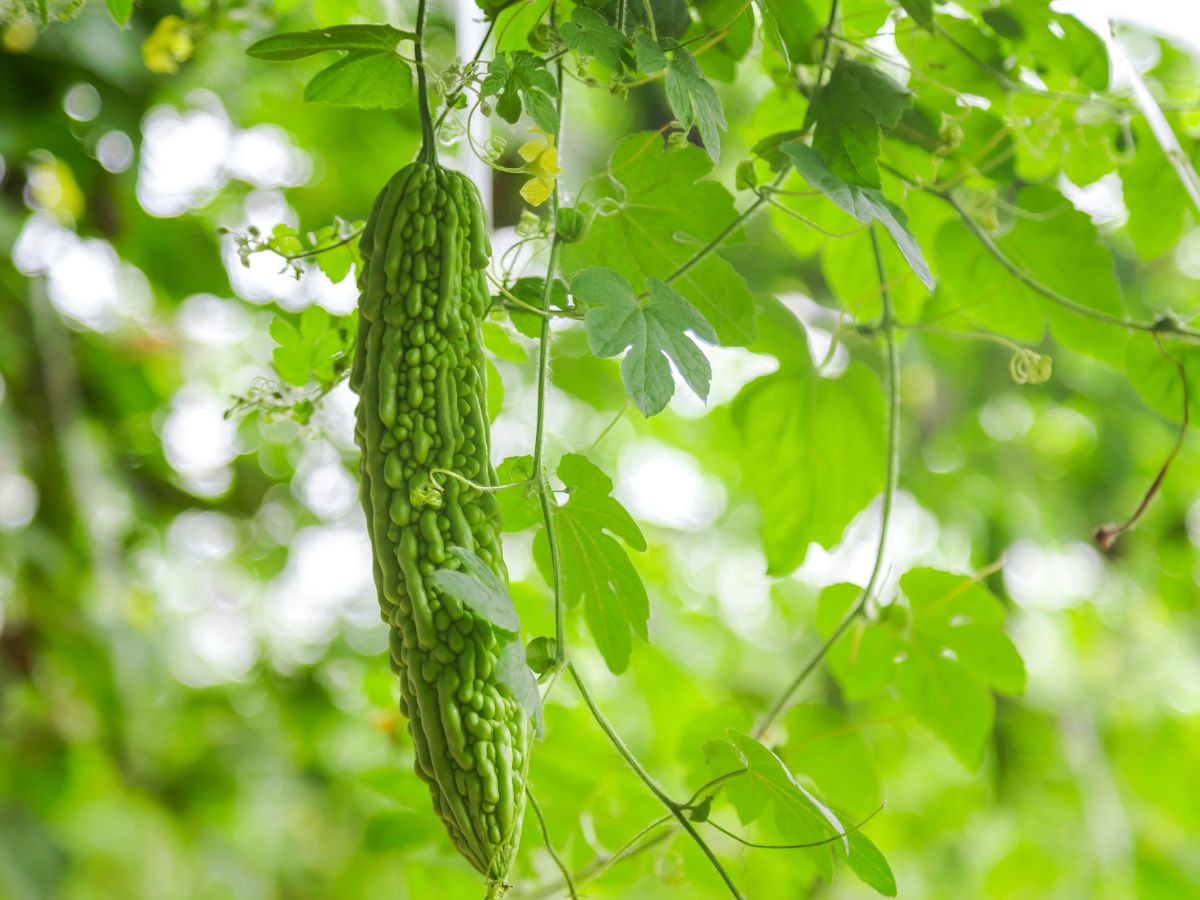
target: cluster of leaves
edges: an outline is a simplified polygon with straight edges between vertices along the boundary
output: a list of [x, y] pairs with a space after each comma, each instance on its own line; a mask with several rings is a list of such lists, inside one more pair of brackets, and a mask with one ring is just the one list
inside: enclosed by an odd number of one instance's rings
[[284, 259], [285, 268], [298, 280], [303, 277], [305, 270], [304, 260], [312, 259], [323, 273], [334, 283], [340, 282], [356, 267], [362, 266], [357, 239], [363, 228], [363, 222], [349, 222], [337, 216], [334, 222], [302, 236], [296, 228], [282, 223], [275, 225], [267, 237], [257, 227], [251, 226], [243, 233], [221, 228], [218, 233], [232, 237], [241, 264], [249, 268], [251, 255], [268, 251]]
[[332, 317], [323, 307], [311, 306], [304, 309], [296, 325], [281, 315], [271, 321], [270, 334], [277, 344], [272, 352], [272, 366], [283, 384], [268, 380], [257, 381], [246, 394], [234, 398], [234, 404], [225, 415], [255, 413], [265, 421], [288, 418], [303, 426], [309, 424], [322, 399], [349, 375], [358, 323], [357, 316]]

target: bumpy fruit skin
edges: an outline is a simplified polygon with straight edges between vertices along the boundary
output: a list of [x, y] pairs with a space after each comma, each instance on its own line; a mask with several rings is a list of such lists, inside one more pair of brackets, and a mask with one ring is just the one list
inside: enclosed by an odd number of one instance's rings
[[445, 491], [431, 490], [430, 469], [442, 467], [484, 486], [497, 482], [489, 457], [490, 438], [480, 320], [490, 303], [483, 271], [491, 250], [477, 189], [465, 176], [419, 161], [398, 171], [376, 200], [362, 237], [359, 320], [351, 387], [358, 395], [356, 437], [361, 450], [361, 495], [373, 547], [374, 573], [383, 620], [390, 626], [390, 662], [401, 683], [400, 709], [408, 718], [416, 755], [416, 773], [430, 785], [434, 806], [458, 849], [496, 887], [502, 886], [512, 864], [520, 834], [531, 729], [527, 713], [496, 676], [499, 645], [490, 623], [432, 586], [429, 576], [439, 568], [459, 569], [460, 561], [446, 551], [454, 545], [470, 549], [506, 581], [495, 496], [441, 475]]

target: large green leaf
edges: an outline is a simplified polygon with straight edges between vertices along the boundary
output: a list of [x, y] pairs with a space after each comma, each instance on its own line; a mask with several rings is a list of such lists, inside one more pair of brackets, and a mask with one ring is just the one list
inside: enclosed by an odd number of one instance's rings
[[[922, 567], [906, 573], [899, 582], [907, 607], [885, 608], [885, 615], [869, 621], [859, 617], [833, 647], [829, 655], [831, 671], [849, 695], [863, 697], [878, 693], [893, 682], [904, 705], [942, 740], [967, 769], [978, 767], [995, 719], [995, 702], [991, 692], [1013, 695], [1024, 693], [1026, 675], [1022, 660], [1003, 629], [1005, 613], [998, 599], [977, 579]], [[824, 592], [818, 612], [818, 626], [824, 635], [832, 633], [858, 594], [857, 587], [841, 584]]]
[[393, 109], [404, 106], [412, 95], [413, 75], [409, 64], [395, 54], [369, 51], [356, 51], [316, 74], [308, 83], [304, 92], [304, 100], [320, 101], [342, 106]]
[[[613, 153], [608, 170], [619, 187], [619, 208], [596, 218], [585, 240], [564, 247], [562, 255], [565, 273], [571, 274], [592, 266], [606, 266], [624, 275], [638, 292], [644, 291], [648, 277], [665, 280], [697, 254], [703, 244], [719, 235], [737, 217], [731, 194], [715, 181], [702, 180], [713, 167], [701, 148], [688, 146], [666, 149], [659, 135], [647, 133], [626, 137]], [[743, 277], [719, 255], [711, 252], [670, 284], [713, 325], [723, 345], [745, 345], [755, 336], [755, 305]]]
[[415, 39], [415, 33], [396, 29], [388, 25], [351, 24], [334, 26], [304, 32], [288, 33], [270, 36], [251, 45], [245, 52], [255, 58], [273, 61], [290, 61], [327, 51], [343, 51], [393, 54], [402, 39]]
[[[611, 495], [612, 480], [582, 454], [565, 454], [556, 473], [571, 492], [568, 501], [554, 510], [562, 568], [562, 594], [571, 607], [582, 604], [585, 620], [610, 670], [618, 674], [628, 668], [633, 636], [646, 640], [649, 605], [645, 587], [618, 537], [634, 550], [646, 550], [645, 539], [633, 518]], [[544, 528], [535, 537], [534, 554], [543, 575], [550, 582], [552, 574], [549, 546]]]
[[794, 358], [778, 372], [749, 383], [735, 400], [731, 414], [741, 440], [742, 469], [762, 512], [760, 528], [770, 575], [786, 575], [803, 562], [810, 541], [829, 547], [840, 539], [843, 529], [882, 487], [884, 460], [884, 415], [882, 391], [876, 374], [856, 362], [838, 379], [823, 378], [814, 371], [805, 348], [799, 347]]
[[708, 360], [690, 336], [690, 332], [710, 343], [716, 343], [717, 337], [712, 328], [688, 302], [668, 285], [656, 279], [648, 279], [645, 299], [635, 297], [629, 282], [617, 272], [604, 268], [590, 268], [577, 274], [571, 284], [572, 294], [586, 307], [585, 322], [590, 348], [599, 357], [611, 357], [628, 350], [622, 362], [622, 378], [635, 405], [647, 417], [661, 412], [674, 394], [675, 385], [670, 363], [674, 363], [687, 384], [703, 400], [707, 399], [712, 372]]

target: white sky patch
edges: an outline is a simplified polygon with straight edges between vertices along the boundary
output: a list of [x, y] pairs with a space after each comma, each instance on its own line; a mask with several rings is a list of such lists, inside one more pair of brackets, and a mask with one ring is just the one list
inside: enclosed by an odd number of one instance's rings
[[214, 346], [224, 346], [235, 345], [250, 335], [253, 325], [251, 318], [243, 307], [235, 301], [221, 298], [211, 294], [196, 294], [184, 300], [177, 313], [177, 325], [184, 336], [197, 343]]
[[0, 531], [15, 531], [23, 528], [31, 522], [36, 512], [38, 504], [38, 493], [35, 483], [21, 473], [0, 471]]
[[46, 275], [48, 296], [55, 307], [69, 320], [98, 331], [112, 331], [128, 321], [146, 321], [153, 313], [153, 298], [148, 280], [137, 267], [121, 261], [111, 243], [97, 238], [82, 239], [47, 213], [35, 213], [27, 220], [13, 248], [13, 262], [24, 275]]
[[697, 529], [709, 527], [723, 511], [725, 504], [725, 492], [720, 480], [706, 474], [694, 457], [685, 452], [644, 438], [622, 448], [614, 495], [637, 519], [673, 528]]
[[360, 521], [353, 525], [314, 527], [302, 529], [292, 541], [288, 564], [283, 573], [270, 586], [260, 628], [269, 642], [274, 656], [284, 665], [314, 662], [334, 634], [341, 618], [365, 626], [378, 621], [378, 608], [372, 577], [371, 549], [365, 528]]
[[96, 157], [104, 169], [111, 173], [120, 173], [126, 171], [133, 163], [135, 152], [132, 140], [124, 131], [114, 130], [108, 132], [101, 136], [96, 145], [95, 150]]
[[980, 410], [978, 415], [981, 426], [987, 435], [995, 441], [1012, 441], [1024, 436], [1033, 425], [1035, 418], [1034, 410], [1026, 398], [1015, 392], [1006, 392], [988, 400]]
[[745, 550], [738, 552], [729, 552], [721, 556], [721, 562], [716, 574], [716, 592], [719, 605], [730, 627], [745, 637], [753, 637], [771, 613], [771, 579], [766, 576], [765, 560], [758, 550]]
[[138, 201], [151, 216], [173, 217], [208, 204], [233, 177], [263, 188], [277, 188], [304, 184], [311, 172], [311, 158], [292, 144], [286, 132], [276, 126], [260, 125], [242, 131], [235, 127], [215, 94], [204, 90], [191, 92], [186, 99], [191, 108], [181, 111], [163, 104], [149, 109], [142, 123], [142, 149], [137, 190]]
[[1137, 26], [1149, 31], [1160, 33], [1190, 46], [1194, 50], [1200, 53], [1200, 5], [1184, 0], [1058, 0], [1054, 4], [1055, 9], [1073, 14], [1099, 33], [1106, 33], [1108, 19]]
[[232, 477], [228, 467], [238, 453], [236, 442], [236, 423], [223, 417], [228, 403], [216, 395], [190, 384], [176, 394], [162, 429], [164, 453], [169, 463], [184, 480], [189, 490], [203, 496], [217, 495], [227, 489]]
[[72, 86], [64, 96], [63, 107], [68, 116], [77, 121], [85, 122], [95, 119], [101, 110], [101, 97], [94, 86], [85, 82], [81, 82]]
[[704, 402], [692, 392], [672, 364], [672, 374], [675, 380], [676, 390], [669, 404], [671, 411], [685, 418], [700, 418], [715, 408], [731, 401], [746, 384], [758, 377], [776, 370], [779, 364], [770, 355], [754, 353], [742, 348], [714, 346], [701, 342], [696, 343], [708, 359], [713, 370], [708, 400]]
[[292, 482], [293, 492], [311, 511], [323, 520], [335, 520], [342, 517], [355, 507], [358, 499], [358, 483], [343, 464], [337, 452], [326, 442], [307, 446], [305, 456], [297, 470]]
[[225, 558], [235, 549], [237, 538], [235, 522], [227, 515], [214, 511], [202, 511], [190, 510], [182, 513], [175, 518], [167, 529], [167, 542], [173, 553], [199, 561], [209, 561]]
[[1089, 215], [1097, 226], [1113, 228], [1119, 227], [1129, 216], [1123, 200], [1123, 186], [1119, 175], [1115, 172], [1109, 172], [1088, 186], [1078, 186], [1062, 175], [1058, 180], [1058, 187], [1076, 209]]
[[[804, 563], [794, 575], [802, 581], [821, 587], [843, 582], [865, 585], [874, 564], [879, 538], [882, 498], [876, 497], [865, 510], [857, 515], [844, 532], [840, 543], [829, 551], [816, 544], [810, 544]], [[939, 546], [940, 528], [935, 516], [924, 508], [907, 492], [897, 491], [894, 502], [881, 578], [876, 590], [876, 597], [887, 598], [898, 576], [918, 564], [945, 565]]]
[[1025, 607], [1053, 610], [1070, 608], [1085, 600], [1099, 601], [1098, 592], [1104, 580], [1104, 566], [1098, 551], [1089, 544], [1074, 542], [1061, 549], [1044, 546], [1032, 540], [1022, 539], [1014, 543], [1005, 553], [1004, 578], [1006, 589], [1018, 603]]

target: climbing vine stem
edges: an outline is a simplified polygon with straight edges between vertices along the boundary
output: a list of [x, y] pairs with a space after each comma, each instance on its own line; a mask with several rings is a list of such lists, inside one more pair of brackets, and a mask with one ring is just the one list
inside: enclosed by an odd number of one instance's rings
[[707, 843], [688, 819], [685, 806], [672, 800], [628, 748], [596, 705], [574, 665], [568, 662], [566, 666], [583, 700], [597, 723], [619, 754], [654, 795], [666, 808], [670, 814], [697, 844], [721, 877], [733, 897], [745, 900], [730, 876]]
[[[558, 230], [554, 227], [541, 299], [541, 318], [538, 363], [536, 423], [533, 458], [533, 477], [537, 479], [539, 502], [545, 527], [550, 558], [555, 622], [555, 667], [560, 668], [567, 659], [563, 602], [561, 560], [554, 510], [554, 502], [544, 470], [545, 416], [551, 333], [550, 314], [553, 285], [562, 243]], [[564, 69], [561, 59], [554, 62], [554, 74], [558, 88], [555, 103], [555, 131], [560, 149], [562, 144]], [[560, 199], [559, 183], [556, 179], [550, 198], [549, 213], [552, 228], [556, 225]], [[557, 2], [551, 0], [549, 12], [551, 29], [556, 28]]]
[[432, 116], [430, 108], [426, 69], [424, 64], [426, 13], [427, 0], [419, 0], [417, 14], [415, 49], [415, 56], [418, 79], [418, 99], [422, 129], [422, 142], [419, 155], [420, 160], [432, 165], [437, 163], [436, 141]]
[[546, 848], [555, 864], [563, 876], [565, 886], [569, 895], [572, 900], [577, 900], [577, 892], [568, 869], [555, 849], [551, 840], [548, 828], [542, 811], [531, 789], [526, 785], [526, 792], [529, 802], [537, 820]]
[[886, 556], [887, 541], [899, 473], [899, 443], [900, 413], [898, 349], [891, 297], [878, 239], [877, 229], [872, 227], [870, 233], [882, 300], [882, 314], [878, 329], [882, 333], [886, 348], [887, 380], [887, 454], [879, 533], [872, 571], [856, 602], [829, 636], [809, 659], [755, 727], [754, 736], [761, 739], [787, 708], [800, 688], [850, 626], [863, 614], [878, 585]]

